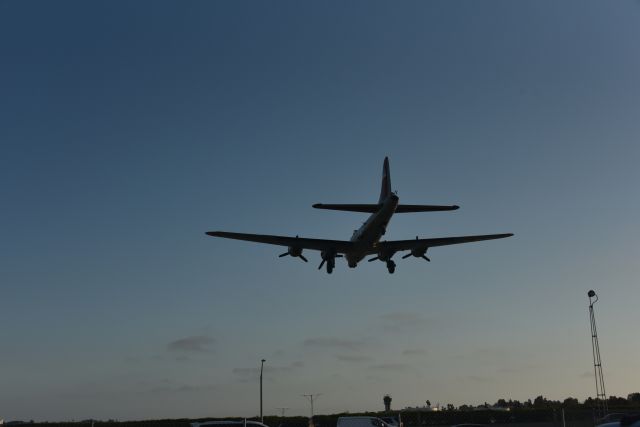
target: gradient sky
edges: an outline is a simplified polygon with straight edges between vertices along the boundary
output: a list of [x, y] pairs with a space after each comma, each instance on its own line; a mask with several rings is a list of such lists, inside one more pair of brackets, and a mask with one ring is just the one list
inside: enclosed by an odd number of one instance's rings
[[[579, 1], [317, 2], [0, 2], [0, 324], [0, 418], [44, 420], [226, 416], [251, 416], [258, 413], [258, 366], [265, 357], [265, 410], [268, 415], [289, 406], [288, 414], [308, 414], [303, 393], [324, 393], [316, 402], [316, 413], [381, 409], [383, 394], [391, 393], [394, 408], [432, 403], [477, 404], [501, 399], [586, 397], [594, 394], [586, 292], [593, 287], [601, 298], [596, 307], [607, 392], [617, 396], [640, 391], [639, 301], [640, 217], [640, 3]], [[338, 239], [348, 239], [365, 214], [312, 210], [312, 203], [369, 203], [377, 201], [383, 156], [390, 156], [392, 185], [404, 203], [460, 204], [459, 212], [396, 215], [391, 221], [387, 239], [513, 232], [511, 239], [432, 249], [430, 264], [416, 259], [399, 260], [396, 273], [389, 276], [383, 263], [364, 263], [352, 271], [339, 259], [333, 276], [316, 269], [320, 255], [308, 250], [309, 264], [278, 256], [282, 248], [206, 237], [207, 229]]]

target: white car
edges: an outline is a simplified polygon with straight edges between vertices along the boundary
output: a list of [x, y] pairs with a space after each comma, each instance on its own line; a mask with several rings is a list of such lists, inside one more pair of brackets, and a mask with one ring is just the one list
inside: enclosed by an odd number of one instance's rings
[[340, 417], [338, 418], [336, 427], [392, 427], [380, 418], [376, 417], [356, 416], [354, 417]]
[[269, 427], [261, 422], [242, 420], [242, 421], [222, 420], [220, 421], [211, 421], [197, 422], [191, 423], [191, 427], [203, 427], [207, 426], [212, 427]]

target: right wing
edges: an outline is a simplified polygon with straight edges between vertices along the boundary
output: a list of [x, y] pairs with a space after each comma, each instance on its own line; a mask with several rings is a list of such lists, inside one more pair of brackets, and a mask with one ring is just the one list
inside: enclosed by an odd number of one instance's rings
[[216, 231], [210, 231], [205, 233], [210, 236], [261, 243], [306, 249], [324, 251], [333, 251], [336, 253], [345, 253], [349, 251], [353, 248], [353, 243], [348, 241], [317, 239], [271, 235], [251, 234]]
[[458, 205], [445, 206], [439, 205], [415, 205], [399, 204], [396, 209], [394, 213], [403, 213], [422, 212], [445, 211], [455, 210], [460, 209]]
[[499, 239], [513, 236], [512, 232], [504, 234], [479, 235], [469, 236], [421, 239], [392, 241], [384, 241], [378, 242], [376, 246], [377, 250], [391, 251], [393, 252], [417, 249], [424, 249], [432, 247], [481, 241], [488, 240]]

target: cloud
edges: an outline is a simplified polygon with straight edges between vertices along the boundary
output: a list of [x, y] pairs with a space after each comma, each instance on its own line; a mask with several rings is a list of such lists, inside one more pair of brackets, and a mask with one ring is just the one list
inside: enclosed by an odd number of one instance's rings
[[463, 380], [468, 381], [479, 383], [486, 383], [491, 382], [493, 381], [489, 378], [480, 376], [473, 375], [469, 375], [465, 377], [464, 376]]
[[368, 368], [370, 369], [380, 371], [406, 371], [409, 367], [409, 365], [401, 363], [382, 363], [384, 364], [373, 365]]
[[340, 361], [357, 363], [370, 361], [372, 360], [370, 357], [358, 355], [335, 355], [336, 359]]
[[168, 351], [195, 352], [207, 352], [211, 350], [211, 346], [214, 344], [215, 340], [209, 336], [203, 335], [193, 336], [180, 339], [171, 342], [167, 345]]
[[[265, 365], [263, 369], [263, 375], [272, 377], [278, 375], [287, 374], [295, 370], [304, 366], [303, 362], [300, 361], [296, 361], [287, 366], [275, 366]], [[260, 367], [238, 367], [232, 369], [232, 373], [240, 377], [241, 381], [258, 379], [260, 374]]]
[[348, 350], [352, 351], [361, 349], [364, 345], [364, 343], [360, 341], [354, 340], [349, 340], [337, 338], [329, 337], [319, 337], [315, 338], [311, 338], [304, 341], [304, 347], [324, 348], [328, 348]]
[[428, 320], [418, 313], [408, 312], [393, 312], [379, 316], [380, 321], [381, 320], [383, 329], [389, 332], [397, 333], [409, 330], [414, 330], [419, 327], [427, 326]]
[[426, 354], [426, 351], [423, 349], [416, 348], [414, 349], [405, 349], [402, 353], [403, 355], [408, 356], [418, 355], [422, 355]]
[[508, 366], [499, 368], [496, 372], [500, 374], [519, 374], [523, 372], [534, 370], [538, 368], [538, 366], [536, 365], [523, 365], [521, 366]]
[[150, 393], [157, 394], [189, 393], [198, 392], [205, 392], [217, 390], [219, 388], [215, 385], [191, 385], [186, 384], [182, 385], [177, 385], [173, 386], [169, 385], [166, 385], [155, 387], [149, 391]]

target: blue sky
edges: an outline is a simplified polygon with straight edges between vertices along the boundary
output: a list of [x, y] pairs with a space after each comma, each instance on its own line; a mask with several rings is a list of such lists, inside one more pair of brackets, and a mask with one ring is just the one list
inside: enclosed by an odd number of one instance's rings
[[[0, 2], [0, 189], [3, 197], [0, 248], [0, 345], [0, 418], [51, 420], [94, 418], [134, 419], [258, 414], [258, 362], [265, 357], [265, 414], [287, 406], [292, 414], [307, 414], [303, 393], [323, 393], [315, 405], [318, 413], [382, 408], [382, 395], [391, 393], [395, 407], [432, 403], [479, 403], [507, 399], [586, 397], [594, 394], [586, 292], [593, 287], [600, 296], [597, 312], [607, 392], [616, 396], [639, 391], [638, 344], [631, 338], [640, 322], [638, 196], [640, 152], [640, 7], [637, 2], [348, 2], [282, 2]], [[220, 230], [347, 239], [364, 218], [361, 214], [313, 210], [312, 203], [369, 203], [377, 200], [382, 159], [390, 156], [392, 185], [404, 203], [460, 204], [460, 211], [394, 216], [387, 239], [512, 232], [517, 236], [506, 240], [432, 249], [430, 264], [414, 259], [402, 260], [392, 277], [381, 263], [365, 263], [352, 271], [339, 261], [333, 276], [315, 269], [320, 256], [309, 252], [310, 263], [276, 258], [282, 248], [207, 238], [205, 230]]]

